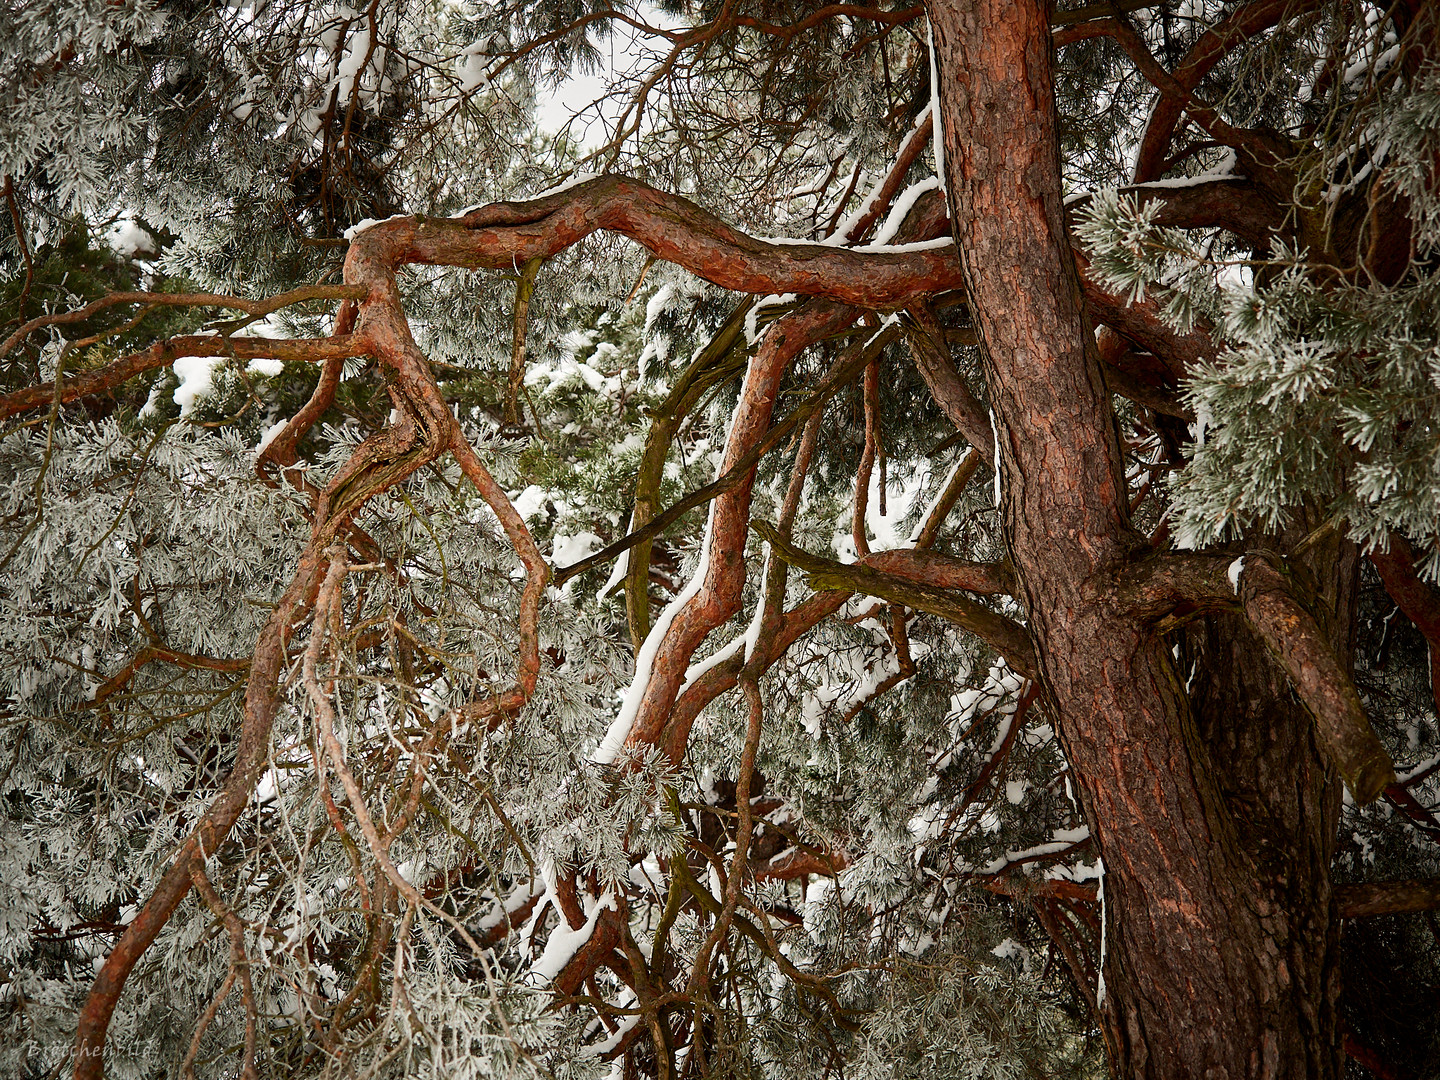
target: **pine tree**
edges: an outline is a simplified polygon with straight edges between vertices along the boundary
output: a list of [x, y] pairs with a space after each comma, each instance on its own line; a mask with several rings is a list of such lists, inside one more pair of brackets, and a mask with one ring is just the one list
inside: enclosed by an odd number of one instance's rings
[[[1259, 1076], [1440, 1075], [1440, 765], [1440, 420], [1436, 258], [1440, 245], [1440, 19], [1420, 2], [952, 3], [907, 7], [700, 4], [120, 5], [55, 1], [0, 14], [3, 327], [0, 349], [0, 695], [0, 1069], [21, 1076], [305, 1076]], [[604, 101], [555, 133], [536, 106], [576, 70], [608, 71]]]

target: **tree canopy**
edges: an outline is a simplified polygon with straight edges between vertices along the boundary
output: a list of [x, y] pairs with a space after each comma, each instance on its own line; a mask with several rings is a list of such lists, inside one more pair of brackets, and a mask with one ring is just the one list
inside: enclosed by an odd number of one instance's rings
[[[11, 0], [0, 12], [0, 906], [0, 1071], [23, 1077], [767, 1077], [1440, 1077], [1440, 16], [1422, 0], [932, 1], [926, 4], [660, 3]], [[564, 111], [580, 76], [597, 100]]]

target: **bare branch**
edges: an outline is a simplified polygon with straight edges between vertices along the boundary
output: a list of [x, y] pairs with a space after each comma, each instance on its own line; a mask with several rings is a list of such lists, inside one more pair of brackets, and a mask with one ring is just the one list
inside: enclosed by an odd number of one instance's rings
[[[136, 375], [172, 364], [176, 359], [187, 356], [279, 359], [283, 361], [319, 361], [365, 355], [369, 343], [354, 334], [316, 339], [227, 338], [216, 335], [196, 335], [173, 338], [155, 343], [143, 351], [127, 355], [101, 368], [61, 380], [59, 397], [61, 404], [114, 389]], [[0, 396], [0, 419], [52, 405], [57, 397], [53, 383], [45, 383]]]
[[24, 324], [0, 345], [0, 357], [8, 355], [13, 348], [36, 330], [53, 325], [66, 325], [84, 321], [103, 310], [119, 305], [135, 305], [185, 307], [217, 307], [241, 311], [251, 316], [262, 317], [287, 306], [311, 300], [362, 299], [364, 291], [356, 285], [310, 285], [291, 290], [273, 297], [255, 300], [223, 294], [130, 292], [111, 293], [75, 310], [38, 317]]
[[1393, 532], [1388, 538], [1386, 547], [1373, 549], [1368, 556], [1379, 574], [1387, 592], [1407, 618], [1412, 622], [1425, 638], [1429, 649], [1432, 697], [1440, 705], [1440, 654], [1440, 589], [1421, 580], [1415, 569], [1415, 556], [1405, 538]]
[[797, 427], [825, 405], [838, 390], [856, 378], [864, 368], [872, 351], [882, 348], [892, 340], [895, 330], [888, 326], [843, 364], [805, 402], [772, 428], [715, 481], [681, 498], [641, 527], [579, 562], [557, 569], [553, 583], [558, 586], [580, 574], [610, 561], [634, 545], [658, 535], [687, 511], [721, 496], [746, 480], [761, 457], [778, 446]]
[[411, 263], [508, 269], [537, 257], [549, 258], [601, 229], [631, 237], [658, 257], [674, 263], [723, 288], [755, 294], [795, 293], [875, 309], [893, 308], [960, 287], [961, 273], [953, 248], [948, 245], [870, 251], [804, 243], [774, 243], [749, 236], [688, 200], [622, 176], [603, 176], [555, 194], [527, 202], [489, 204], [456, 219], [405, 217], [379, 223], [357, 235], [352, 246], [393, 265]]
[[1419, 880], [1376, 882], [1336, 886], [1336, 897], [1341, 917], [1350, 919], [1434, 910], [1440, 907], [1440, 880]]
[[863, 564], [840, 564], [805, 552], [786, 541], [771, 527], [763, 523], [752, 523], [751, 529], [772, 545], [778, 556], [806, 573], [808, 585], [817, 591], [841, 591], [875, 596], [944, 618], [970, 630], [1004, 655], [1013, 669], [1033, 679], [1038, 668], [1033, 648], [1024, 627], [970, 599], [958, 591], [922, 583], [878, 570]]
[[987, 464], [993, 466], [994, 454], [994, 434], [990, 424], [988, 411], [970, 391], [955, 368], [943, 331], [933, 313], [920, 304], [908, 309], [908, 318], [902, 321], [907, 343], [920, 373], [937, 404], [974, 449]]
[[940, 529], [966, 487], [979, 468], [982, 456], [972, 443], [954, 469], [944, 490], [934, 504], [916, 539], [916, 551], [930, 548], [934, 545]]
[[1185, 94], [1195, 89], [1209, 72], [1234, 49], [1279, 22], [1319, 7], [1319, 0], [1253, 0], [1249, 4], [1234, 10], [1201, 37], [1173, 73], [1174, 84], [1180, 93], [1165, 89], [1153, 108], [1137, 156], [1134, 180], [1141, 183], [1159, 179], [1162, 173], [1166, 152], [1187, 103]]

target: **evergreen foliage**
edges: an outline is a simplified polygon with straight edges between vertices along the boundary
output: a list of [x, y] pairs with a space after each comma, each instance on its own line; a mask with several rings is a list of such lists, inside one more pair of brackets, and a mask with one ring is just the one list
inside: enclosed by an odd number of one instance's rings
[[[502, 721], [465, 710], [510, 688], [523, 664], [525, 569], [501, 519], [448, 455], [368, 499], [355, 517], [337, 614], [326, 624], [314, 585], [289, 638], [265, 769], [237, 824], [202, 863], [216, 899], [193, 888], [131, 973], [108, 1031], [107, 1077], [238, 1076], [249, 1054], [261, 1075], [427, 1077], [1076, 1077], [1105, 1075], [1102, 868], [1045, 697], [993, 644], [931, 610], [856, 592], [756, 675], [765, 727], [748, 777], [745, 683], [705, 705], [676, 762], [657, 744], [603, 753], [625, 696], [646, 677], [622, 562], [606, 561], [547, 588], [538, 618], [538, 678], [526, 704]], [[928, 148], [905, 167], [872, 232], [848, 236], [932, 102], [926, 18], [894, 6], [816, 20], [804, 4], [344, 3], [46, 0], [0, 6], [0, 157], [9, 213], [0, 216], [0, 334], [121, 291], [230, 294], [254, 301], [304, 284], [337, 285], [351, 241], [377, 220], [528, 198], [590, 172], [620, 172], [683, 195], [756, 236], [890, 245], [938, 166]], [[238, 762], [253, 655], [305, 552], [319, 492], [399, 413], [385, 362], [354, 356], [289, 468], [266, 467], [264, 449], [316, 391], [321, 363], [241, 356], [179, 356], [95, 395], [9, 416], [0, 440], [0, 1074], [39, 1079], [72, 1069], [77, 1020], [96, 974]], [[1097, 281], [1178, 335], [1206, 333], [1218, 347], [1150, 398], [1114, 398], [1136, 520], [1185, 548], [1233, 558], [1286, 529], [1375, 549], [1408, 539], [1426, 581], [1440, 581], [1440, 67], [1403, 63], [1402, 30], [1373, 3], [1319, 3], [1227, 55], [1198, 88], [1232, 126], [1282, 133], [1301, 229], [1259, 246], [1231, 231], [1166, 225], [1164, 193], [1245, 179], [1235, 158], [1193, 125], [1165, 180], [1127, 187], [1154, 91], [1112, 36], [1079, 37], [1058, 50], [1056, 85], [1075, 235]], [[508, 381], [524, 270], [408, 265], [398, 277], [406, 318], [446, 403], [554, 570], [581, 563], [632, 529], [648, 435], [668, 421], [654, 510], [714, 481], [766, 332], [807, 301], [780, 295], [757, 304], [598, 232], [542, 263], [520, 334], [527, 348], [517, 397]], [[820, 411], [809, 472], [800, 426], [759, 462], [749, 520], [780, 522], [792, 480], [805, 481], [785, 538], [835, 564], [856, 562], [855, 507], [874, 550], [913, 548], [953, 474], [996, 452], [958, 429], [911, 358], [919, 321], [885, 310], [807, 348], [780, 379], [775, 420], [800, 409], [854, 350], [888, 332], [873, 385], [853, 378]], [[1380, 804], [1344, 807], [1334, 872], [1343, 883], [1440, 876], [1440, 741], [1426, 643], [1366, 565], [1353, 679], [1420, 817]], [[336, 330], [335, 300], [314, 298], [255, 318], [214, 304], [118, 306], [26, 335], [0, 361], [3, 393], [84, 374], [177, 335], [320, 340]], [[751, 534], [740, 607], [693, 652], [688, 686], [756, 652], [767, 605], [791, 613], [827, 594]], [[1369, 988], [1406, 971], [1436, 1005], [1440, 938], [1421, 914], [1346, 936], [1346, 976]], [[983, 463], [942, 520], [935, 550], [1007, 572], [999, 473]], [[700, 503], [662, 529], [649, 556], [649, 628], [703, 570], [715, 527]], [[1169, 67], [1236, 3], [1121, 4], [1128, 27]], [[1379, 1008], [1347, 1011], [1352, 1031], [1420, 1076], [1440, 1077], [1440, 1011], [1412, 1012], [1410, 1046]], [[535, 106], [575, 71], [609, 71], [603, 135], [545, 130]], [[1404, 265], [1377, 275], [1354, 261], [1379, 219], [1340, 220], [1359, 201], [1403, 203], [1412, 231]], [[947, 296], [926, 307], [982, 417], [991, 399], [966, 306]], [[327, 746], [313, 686], [324, 688], [338, 743], [410, 899], [367, 841]], [[559, 977], [610, 912], [620, 936], [579, 986]], [[1024, 622], [1023, 605], [999, 590], [972, 598], [985, 613]], [[685, 36], [741, 14], [705, 44]]]

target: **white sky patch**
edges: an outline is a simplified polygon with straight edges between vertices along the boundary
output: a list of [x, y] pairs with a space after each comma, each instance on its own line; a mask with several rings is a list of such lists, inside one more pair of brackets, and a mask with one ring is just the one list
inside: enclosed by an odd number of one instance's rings
[[574, 174], [564, 181], [537, 193], [530, 198], [537, 199], [562, 193], [592, 180], [599, 178], [599, 173], [582, 171]]
[[[591, 40], [600, 53], [598, 69], [592, 72], [573, 71], [556, 86], [539, 88], [536, 97], [536, 122], [543, 131], [558, 133], [569, 124], [569, 135], [584, 149], [593, 149], [603, 144], [629, 98], [627, 94], [619, 100], [600, 100], [616, 80], [635, 76], [659, 62], [668, 53], [670, 44], [666, 39], [647, 36], [634, 27], [615, 22], [609, 37], [602, 41]], [[663, 29], [683, 29], [689, 25], [684, 20], [668, 15], [647, 3], [642, 3], [635, 15], [648, 24]], [[647, 104], [647, 113], [659, 103], [653, 94]]]

